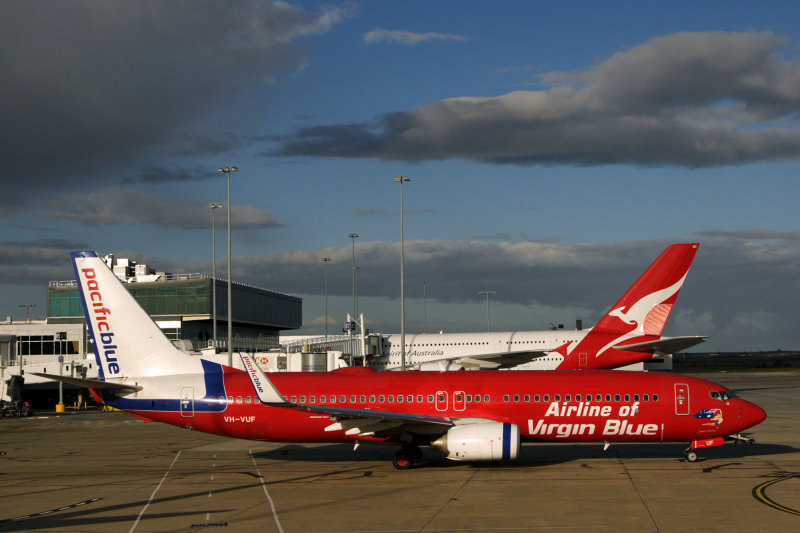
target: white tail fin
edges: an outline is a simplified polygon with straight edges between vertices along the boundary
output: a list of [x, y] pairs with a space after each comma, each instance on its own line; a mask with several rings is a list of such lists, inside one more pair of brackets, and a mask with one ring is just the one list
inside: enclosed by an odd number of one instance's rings
[[91, 251], [71, 252], [72, 260], [90, 334], [93, 340], [100, 378], [104, 380], [116, 378], [170, 375], [186, 372], [191, 366], [191, 358], [174, 346], [97, 254]]

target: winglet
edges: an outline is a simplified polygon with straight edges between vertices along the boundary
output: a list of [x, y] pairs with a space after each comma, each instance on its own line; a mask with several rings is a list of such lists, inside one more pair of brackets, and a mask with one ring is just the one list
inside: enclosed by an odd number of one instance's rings
[[286, 404], [287, 402], [276, 388], [254, 361], [249, 354], [239, 353], [241, 359], [244, 365], [244, 367], [259, 398], [262, 403], [275, 405], [276, 404]]

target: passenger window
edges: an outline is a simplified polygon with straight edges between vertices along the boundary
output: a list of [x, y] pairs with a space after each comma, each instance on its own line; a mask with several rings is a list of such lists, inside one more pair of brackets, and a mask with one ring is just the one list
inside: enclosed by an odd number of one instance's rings
[[233, 403], [234, 400], [232, 396], [228, 396], [227, 399], [228, 403]]
[[519, 402], [520, 396], [518, 395], [514, 395], [514, 402], [517, 403]]
[[625, 398], [625, 402], [629, 402], [630, 400], [630, 396], [631, 395], [627, 394], [623, 397]]
[[393, 395], [389, 395], [388, 397], [388, 401], [389, 403], [393, 403], [394, 401], [394, 397]]
[[350, 398], [350, 403], [356, 403], [356, 397], [355, 395], [351, 395]]
[[472, 395], [467, 395], [466, 398], [466, 402], [470, 403], [471, 401], [472, 403]]
[[[417, 403], [422, 403], [423, 401], [423, 396], [421, 395], [417, 395]], [[413, 396], [411, 395], [408, 396], [409, 402], [410, 403], [414, 402], [413, 401]]]
[[504, 395], [503, 397], [503, 401], [506, 402], [510, 401], [509, 400], [509, 395]]
[[429, 394], [427, 398], [428, 403], [433, 403], [434, 399], [434, 396], [431, 394]]
[[640, 398], [638, 394], [634, 394], [634, 401], [640, 401]]
[[306, 402], [306, 398], [303, 394], [303, 396], [300, 396], [300, 402], [301, 404], [305, 404]]
[[484, 395], [484, 402], [486, 403], [490, 402], [490, 395]]
[[462, 394], [456, 394], [455, 399], [455, 401], [460, 402], [464, 401], [463, 396]]
[[481, 396], [479, 395], [475, 395], [475, 401], [476, 403], [480, 403], [481, 401]]
[[615, 402], [619, 402], [621, 398], [622, 397], [618, 394], [616, 394], [614, 398]]
[[554, 400], [554, 401], [559, 402], [560, 402], [560, 394], [556, 394]]
[[656, 402], [660, 399], [659, 398], [657, 394], [653, 394], [653, 401]]
[[602, 395], [598, 394], [597, 394], [595, 398], [597, 402], [601, 402], [602, 400]]
[[333, 404], [337, 403], [336, 402], [336, 396], [334, 395], [333, 394], [330, 398], [330, 402]]
[[565, 394], [565, 400], [566, 402], [570, 402], [571, 400], [571, 395], [567, 394], [566, 396]]
[[581, 395], [579, 394], [578, 393], [575, 397], [575, 401], [577, 402], [581, 402]]
[[366, 396], [364, 395], [360, 395], [359, 399], [361, 404], [366, 403]]
[[370, 395], [370, 403], [375, 403], [375, 399], [376, 399], [375, 395]]
[[311, 396], [309, 399], [309, 403], [313, 404], [317, 402], [315, 402], [316, 397], [315, 396]]
[[524, 397], [524, 401], [527, 403], [528, 402], [530, 402], [530, 395], [527, 395], [527, 393]]
[[397, 402], [399, 403], [403, 403], [404, 398], [403, 395], [398, 395], [397, 398]]
[[645, 402], [649, 402], [649, 396], [648, 394], [644, 394], [643, 397], [643, 401]]
[[611, 396], [610, 394], [606, 394], [605, 396], [605, 400], [606, 402], [610, 402], [611, 400]]
[[324, 396], [320, 396], [320, 403], [322, 404], [326, 403], [326, 396], [322, 395]]
[[236, 401], [237, 404], [241, 404], [242, 402], [242, 396], [237, 396]]
[[251, 404], [251, 398], [250, 396], [246, 396], [245, 399], [245, 403], [247, 404]]
[[535, 396], [534, 394], [534, 401], [536, 402], [540, 402], [540, 395], [536, 394]]
[[549, 395], [545, 394], [544, 397], [544, 402], [549, 402], [550, 400]]

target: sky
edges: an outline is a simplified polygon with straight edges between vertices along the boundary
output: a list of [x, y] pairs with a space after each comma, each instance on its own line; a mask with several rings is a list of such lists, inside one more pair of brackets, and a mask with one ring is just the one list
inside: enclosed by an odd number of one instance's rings
[[[394, 176], [408, 176], [402, 187], [406, 332], [542, 330], [555, 325], [594, 324], [669, 243], [697, 242], [701, 245], [664, 334], [710, 336], [702, 351], [799, 350], [796, 303], [800, 292], [800, 5], [795, 2], [610, 2], [446, 1], [364, 2], [172, 1], [4, 0], [0, 20], [0, 162], [0, 316], [44, 318], [48, 281], [73, 279], [68, 251], [86, 249], [130, 258], [167, 271], [211, 273], [211, 202], [228, 203], [224, 165], [241, 169], [230, 176], [233, 280], [303, 298], [303, 334], [322, 333], [326, 323], [336, 333], [352, 308], [353, 253], [358, 269], [358, 308], [372, 332], [400, 332], [401, 189]], [[225, 209], [217, 210], [217, 274], [225, 278]]]

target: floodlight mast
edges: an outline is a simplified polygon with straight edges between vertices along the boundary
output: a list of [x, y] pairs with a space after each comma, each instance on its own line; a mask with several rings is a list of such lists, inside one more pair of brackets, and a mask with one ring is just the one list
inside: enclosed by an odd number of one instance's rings
[[228, 276], [227, 299], [227, 362], [229, 367], [232, 367], [232, 285], [231, 262], [231, 216], [230, 187], [230, 178], [231, 172], [239, 172], [238, 168], [234, 166], [218, 168], [218, 172], [227, 174], [227, 266]]

